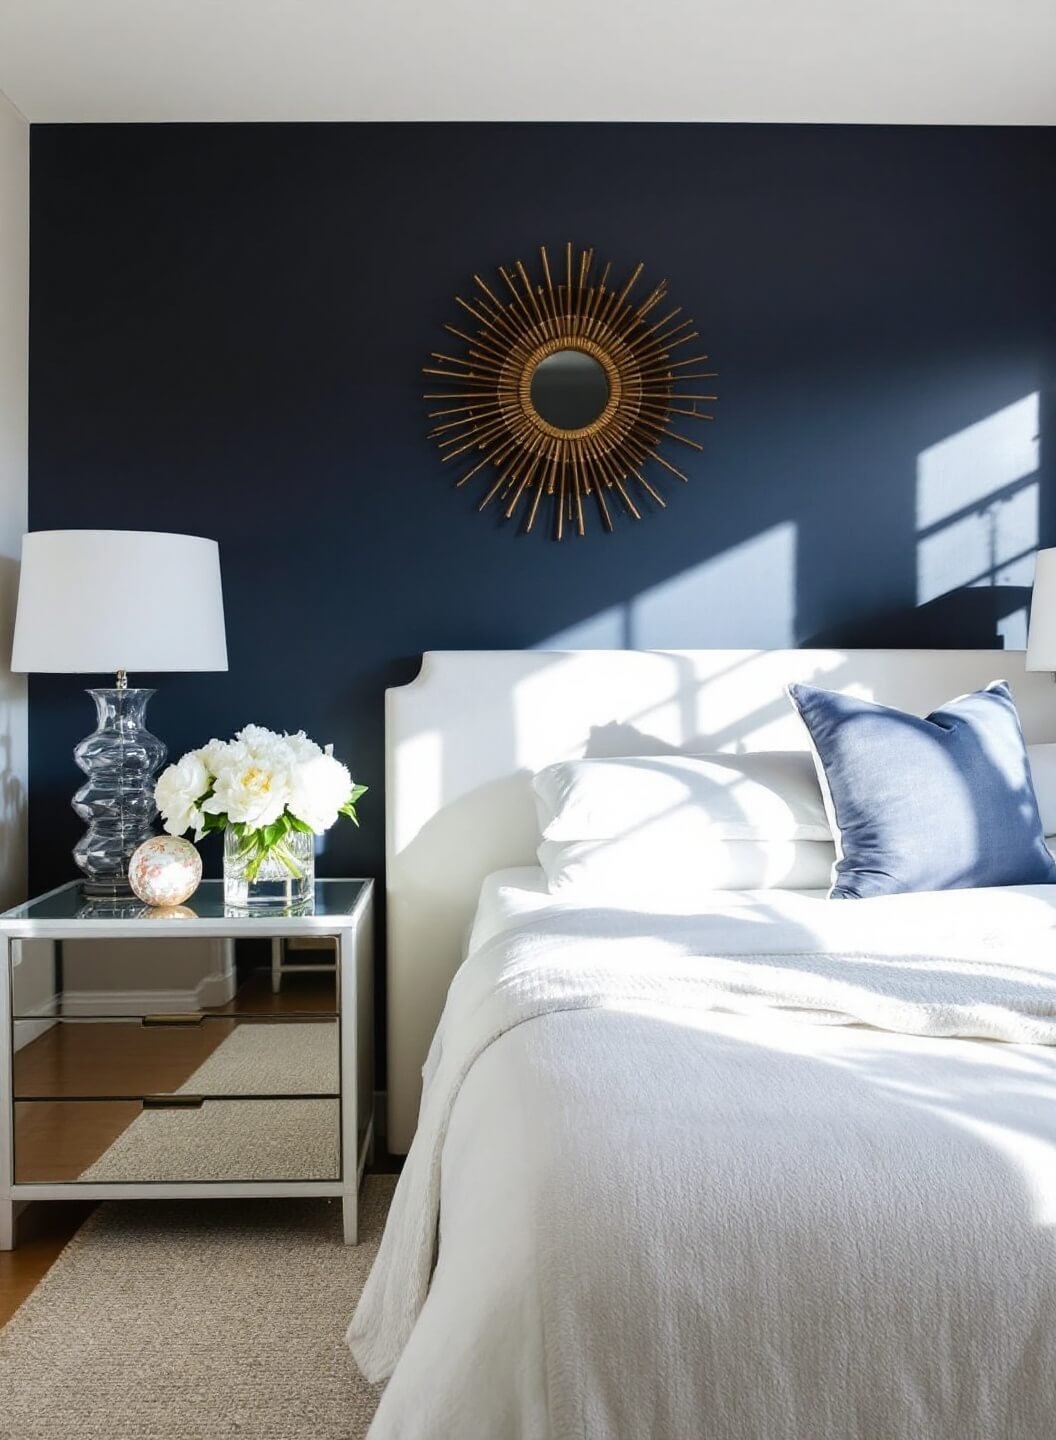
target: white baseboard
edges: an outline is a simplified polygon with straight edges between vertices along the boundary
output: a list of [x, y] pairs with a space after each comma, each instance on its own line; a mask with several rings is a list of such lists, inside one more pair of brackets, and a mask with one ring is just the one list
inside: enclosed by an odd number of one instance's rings
[[[194, 1012], [226, 1004], [233, 998], [236, 986], [235, 972], [231, 969], [206, 975], [194, 988], [170, 989], [65, 990], [61, 998], [64, 1016], [71, 1018], [89, 1018], [93, 1016], [135, 1016], [164, 1012]], [[21, 1048], [51, 1027], [58, 1017], [60, 997], [54, 994], [50, 999], [33, 1008], [32, 1018], [19, 1020], [17, 1048]]]
[[160, 1011], [191, 1012], [224, 1004], [232, 999], [235, 991], [235, 977], [233, 972], [217, 972], [205, 977], [193, 988], [181, 989], [146, 988], [141, 990], [123, 988], [115, 990], [65, 990], [63, 999], [66, 1013], [73, 1015], [88, 1014], [135, 1015]]

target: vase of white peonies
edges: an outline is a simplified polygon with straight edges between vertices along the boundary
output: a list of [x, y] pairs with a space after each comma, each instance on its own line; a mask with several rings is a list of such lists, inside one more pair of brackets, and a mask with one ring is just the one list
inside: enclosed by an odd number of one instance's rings
[[321, 747], [301, 732], [282, 734], [250, 724], [229, 741], [211, 740], [205, 747], [188, 752], [159, 776], [154, 794], [167, 832], [176, 836], [193, 829], [196, 843], [214, 830], [224, 833], [224, 905], [239, 909], [285, 909], [310, 899], [314, 886], [314, 837], [327, 831], [343, 814], [358, 824], [355, 807], [367, 787], [355, 784], [347, 768], [332, 755], [332, 746]]

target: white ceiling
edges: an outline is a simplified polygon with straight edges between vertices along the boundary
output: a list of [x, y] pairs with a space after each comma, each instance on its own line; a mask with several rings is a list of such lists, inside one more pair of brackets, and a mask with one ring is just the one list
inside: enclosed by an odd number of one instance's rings
[[1056, 0], [530, 0], [145, 0], [0, 0], [0, 87], [31, 122], [442, 120], [617, 120], [1056, 124]]

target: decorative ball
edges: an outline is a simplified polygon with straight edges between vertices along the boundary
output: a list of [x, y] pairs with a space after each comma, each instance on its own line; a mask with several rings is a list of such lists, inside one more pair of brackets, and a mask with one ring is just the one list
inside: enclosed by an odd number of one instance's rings
[[197, 918], [196, 913], [192, 908], [185, 905], [175, 906], [148, 906], [139, 918], [154, 920], [172, 920], [193, 919]]
[[197, 849], [187, 839], [159, 834], [138, 845], [131, 858], [128, 874], [130, 886], [137, 898], [151, 906], [164, 907], [179, 906], [197, 889], [202, 877], [202, 861]]

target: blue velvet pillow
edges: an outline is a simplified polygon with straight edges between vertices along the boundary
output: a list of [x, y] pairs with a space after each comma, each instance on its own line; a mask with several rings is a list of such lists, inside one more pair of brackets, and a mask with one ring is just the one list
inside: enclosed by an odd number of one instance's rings
[[923, 719], [879, 704], [796, 683], [787, 690], [808, 730], [837, 846], [831, 898], [862, 898], [906, 892], [1056, 882], [1056, 864], [1046, 847], [1020, 722], [1010, 690], [1003, 681], [955, 700]]

